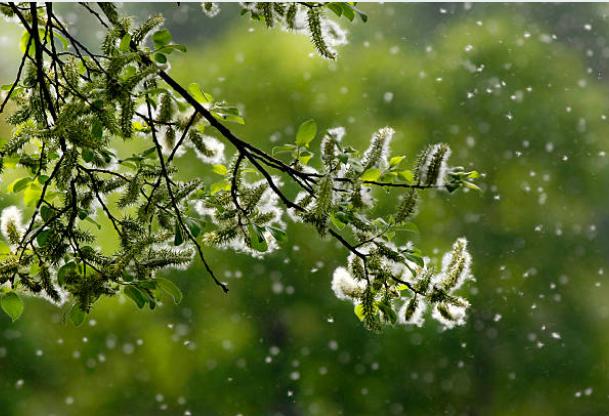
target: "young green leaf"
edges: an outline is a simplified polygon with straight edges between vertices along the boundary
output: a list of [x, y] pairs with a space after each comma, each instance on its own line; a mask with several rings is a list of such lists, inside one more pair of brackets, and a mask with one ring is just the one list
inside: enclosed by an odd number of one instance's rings
[[364, 313], [364, 309], [363, 304], [359, 303], [354, 309], [354, 312], [361, 322], [362, 321], [363, 321], [365, 316]]
[[277, 227], [268, 225], [266, 228], [271, 234], [276, 241], [280, 243], [284, 243], [288, 241], [288, 237], [286, 232], [283, 230]]
[[314, 120], [309, 120], [301, 124], [297, 133], [296, 140], [296, 144], [299, 146], [308, 146], [311, 141], [315, 138], [317, 131], [317, 126]]
[[154, 44], [155, 48], [159, 49], [160, 48], [169, 43], [172, 39], [171, 34], [167, 29], [163, 29], [154, 33], [151, 38]]
[[376, 168], [370, 168], [365, 171], [360, 178], [363, 181], [377, 181], [381, 175], [381, 170]]
[[129, 51], [130, 47], [130, 43], [132, 38], [131, 34], [127, 33], [121, 39], [119, 48], [121, 52], [125, 52]]
[[268, 249], [268, 244], [263, 233], [264, 228], [259, 227], [252, 223], [248, 227], [250, 237], [253, 248], [257, 251], [262, 252], [266, 252]]
[[86, 316], [86, 313], [78, 306], [80, 305], [73, 305], [69, 313], [69, 317], [72, 323], [77, 327], [81, 325], [84, 321]]
[[212, 169], [214, 173], [221, 175], [223, 175], [223, 176], [228, 174], [228, 171], [226, 167], [222, 165], [214, 165]]
[[13, 322], [17, 320], [21, 315], [23, 311], [23, 303], [20, 297], [14, 292], [8, 292], [2, 297], [1, 302], [1, 307], [12, 320]]
[[140, 310], [144, 307], [146, 303], [146, 299], [144, 295], [141, 290], [136, 287], [132, 285], [131, 285], [124, 287], [124, 294], [133, 300], [136, 305], [137, 305]]
[[400, 171], [399, 174], [402, 178], [411, 183], [415, 182], [414, 181], [414, 175], [412, 171], [408, 170], [403, 170], [405, 171]]
[[178, 304], [182, 301], [183, 296], [180, 290], [174, 283], [167, 279], [158, 277], [156, 281], [160, 288], [169, 294], [173, 298], [175, 303]]

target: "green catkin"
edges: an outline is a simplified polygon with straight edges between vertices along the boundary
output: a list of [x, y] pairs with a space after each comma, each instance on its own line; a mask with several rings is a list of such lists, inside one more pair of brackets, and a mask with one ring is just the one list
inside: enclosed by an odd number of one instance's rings
[[51, 275], [47, 265], [43, 264], [40, 267], [39, 276], [40, 274], [40, 283], [42, 288], [50, 299], [56, 303], [58, 303], [62, 300], [59, 294], [52, 281]]
[[157, 118], [160, 123], [168, 123], [173, 117], [174, 113], [174, 109], [173, 105], [172, 98], [169, 94], [162, 94], [160, 101], [160, 105], [159, 114]]
[[418, 203], [418, 195], [416, 189], [410, 189], [403, 196], [394, 218], [395, 218], [396, 223], [401, 223], [414, 216], [416, 212]]
[[439, 303], [436, 307], [437, 310], [441, 316], [445, 319], [449, 321], [456, 321], [455, 317], [451, 314], [449, 309], [448, 306], [442, 303]]
[[441, 176], [442, 174], [442, 167], [449, 153], [449, 147], [445, 144], [440, 144], [434, 146], [427, 159], [427, 163], [421, 168], [426, 170], [421, 175], [424, 179], [424, 185], [432, 186], [439, 185], [443, 179]]
[[310, 213], [306, 217], [310, 223], [314, 225], [320, 235], [324, 236], [327, 230], [329, 217], [330, 215], [333, 203], [333, 181], [330, 176], [326, 176], [321, 178], [318, 185], [316, 202]]
[[121, 108], [121, 129], [122, 133], [125, 138], [131, 138], [133, 133], [133, 129], [132, 120], [135, 113], [135, 104], [133, 100], [129, 97], [123, 101]]
[[307, 13], [307, 19], [312, 43], [319, 54], [323, 57], [329, 59], [334, 60], [336, 59], [336, 55], [328, 46], [323, 36], [321, 21], [321, 13], [319, 8], [310, 8]]
[[288, 29], [293, 30], [295, 29], [295, 19], [298, 11], [298, 7], [295, 3], [291, 3], [286, 13], [286, 22]]
[[119, 21], [119, 18], [118, 13], [116, 7], [113, 3], [100, 2], [98, 4], [100, 8], [111, 23], [116, 25]]
[[131, 179], [125, 192], [122, 196], [117, 203], [117, 207], [118, 206], [122, 208], [133, 205], [137, 202], [141, 188], [141, 184], [142, 184], [140, 176], [136, 175]]
[[385, 155], [385, 150], [393, 133], [392, 129], [385, 127], [374, 134], [370, 145], [365, 154], [365, 158], [363, 162], [363, 169], [366, 170], [372, 168], [381, 168], [386, 164]]
[[280, 16], [284, 16], [286, 9], [284, 4], [279, 2], [273, 2], [273, 8], [276, 14], [277, 14]]
[[433, 146], [429, 145], [422, 150], [419, 154], [415, 163], [414, 172], [414, 179], [416, 184], [421, 184], [421, 173], [423, 172], [427, 159], [433, 148]]
[[377, 308], [375, 304], [375, 297], [371, 286], [369, 284], [365, 290], [362, 298], [362, 302], [364, 319], [364, 324], [366, 328], [374, 332], [381, 332], [381, 325], [379, 317], [378, 318]]
[[404, 318], [406, 322], [411, 322], [411, 321], [414, 316], [419, 305], [419, 301], [418, 296], [417, 294], [414, 294], [412, 298], [409, 300], [404, 312]]
[[444, 278], [441, 283], [443, 288], [448, 291], [452, 290], [459, 285], [459, 283], [463, 281], [468, 271], [467, 270], [470, 260], [467, 251], [467, 241], [461, 237], [454, 243], [451, 255], [451, 260], [444, 274]]
[[257, 6], [265, 20], [265, 25], [266, 23], [267, 28], [271, 28], [274, 26], [273, 9], [273, 3], [269, 2], [259, 2], [261, 3], [257, 3]]
[[136, 45], [140, 45], [146, 36], [153, 30], [159, 26], [164, 22], [164, 18], [159, 13], [148, 18], [142, 25], [135, 29], [132, 36], [132, 40]]

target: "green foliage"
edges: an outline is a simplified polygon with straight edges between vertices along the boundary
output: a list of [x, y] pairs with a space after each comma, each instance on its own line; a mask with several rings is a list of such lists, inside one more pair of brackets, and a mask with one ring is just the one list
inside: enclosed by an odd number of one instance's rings
[[[447, 321], [451, 315], [450, 305], [464, 307], [465, 303], [451, 294], [469, 274], [469, 261], [450, 264], [440, 292], [413, 288], [427, 267], [420, 251], [409, 244], [399, 248], [391, 242], [399, 231], [419, 231], [410, 220], [415, 211], [418, 191], [433, 188], [453, 190], [473, 185], [474, 173], [448, 167], [449, 147], [443, 144], [431, 146], [422, 153], [413, 174], [399, 167], [405, 156], [390, 155], [389, 146], [394, 130], [386, 127], [375, 132], [365, 152], [343, 143], [344, 128], [321, 131], [312, 119], [301, 124], [292, 143], [276, 147], [271, 155], [236, 137], [222, 122], [244, 123], [237, 108], [217, 100], [194, 82], [184, 88], [166, 72], [170, 54], [187, 48], [173, 43], [170, 31], [160, 28], [162, 17], [154, 15], [138, 26], [120, 14], [112, 3], [106, 3], [94, 15], [107, 30], [101, 45], [102, 54], [94, 54], [77, 42], [64, 25], [57, 25], [58, 34], [86, 55], [59, 55], [44, 44], [37, 23], [59, 21], [49, 5], [42, 8], [11, 5], [6, 13], [15, 14], [30, 37], [27, 42], [35, 47], [23, 49], [26, 75], [14, 82], [20, 89], [7, 97], [17, 108], [8, 120], [13, 126], [13, 136], [0, 151], [4, 167], [13, 171], [21, 164], [27, 172], [8, 187], [12, 193], [23, 194], [24, 205], [34, 209], [25, 222], [16, 206], [2, 213], [2, 231], [11, 249], [0, 258], [0, 281], [20, 293], [43, 294], [58, 305], [68, 301], [67, 317], [78, 326], [100, 298], [123, 294], [141, 308], [155, 309], [165, 291], [177, 304], [183, 297], [178, 287], [157, 275], [170, 268], [187, 268], [196, 254], [216, 284], [226, 292], [229, 288], [217, 279], [205, 256], [204, 247], [228, 248], [260, 257], [278, 249], [289, 239], [283, 219], [286, 208], [293, 219], [310, 224], [321, 237], [332, 236], [351, 253], [348, 268], [354, 275], [337, 283], [337, 294], [362, 303], [364, 326], [378, 332], [383, 324], [397, 323], [393, 300], [399, 297], [398, 288], [404, 286], [427, 299]], [[253, 18], [265, 21], [267, 27], [295, 21], [294, 13], [306, 14], [308, 31], [318, 52], [326, 58], [336, 58], [331, 46], [340, 43], [337, 25], [322, 15], [326, 7], [352, 21], [356, 13], [366, 17], [350, 3], [314, 4], [252, 3], [246, 6]], [[182, 179], [174, 162], [189, 149], [221, 179], [208, 184], [199, 178]], [[372, 188], [406, 190], [395, 215], [377, 215]], [[126, 155], [114, 149], [136, 138], [147, 143], [145, 150]], [[117, 243], [109, 253], [98, 248], [100, 235], [109, 227]], [[287, 197], [282, 189], [285, 178], [302, 191], [295, 199]], [[228, 166], [223, 163], [225, 142], [236, 151]], [[318, 158], [310, 145], [320, 137]], [[216, 6], [205, 3], [202, 8], [211, 15]], [[285, 161], [274, 156], [290, 154]]]
[[21, 299], [17, 293], [11, 291], [3, 295], [0, 302], [2, 308], [10, 318], [14, 321], [18, 319], [21, 315], [23, 311], [23, 303]]

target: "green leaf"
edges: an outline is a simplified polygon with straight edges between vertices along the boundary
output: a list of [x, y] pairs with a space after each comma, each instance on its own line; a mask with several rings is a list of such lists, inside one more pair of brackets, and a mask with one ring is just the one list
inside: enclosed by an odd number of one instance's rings
[[69, 46], [69, 43], [67, 39], [61, 35], [54, 31], [53, 32], [53, 37], [60, 40], [65, 51], [66, 50], [67, 50]]
[[23, 199], [26, 206], [35, 206], [38, 202], [42, 194], [42, 190], [37, 186], [32, 183], [31, 182], [25, 191], [24, 190], [24, 195]]
[[85, 220], [86, 221], [95, 225], [99, 231], [100, 229], [101, 231], [101, 225], [90, 217], [86, 217]]
[[329, 3], [328, 2], [327, 7], [331, 10], [339, 17], [341, 17], [342, 13], [342, 8], [341, 6], [334, 3]]
[[383, 314], [386, 320], [390, 321], [394, 325], [397, 321], [397, 315], [393, 309], [390, 305], [384, 302], [378, 302], [377, 304], [379, 308]]
[[42, 219], [46, 222], [47, 222], [53, 217], [54, 213], [53, 209], [50, 208], [46, 205], [42, 205], [40, 212]]
[[121, 39], [119, 48], [121, 52], [125, 52], [129, 51], [130, 47], [130, 43], [132, 38], [131, 34], [127, 33]]
[[201, 89], [197, 83], [193, 83], [189, 84], [188, 89], [191, 94], [198, 102], [207, 103], [211, 102], [213, 101], [213, 97], [209, 94], [204, 93]]
[[343, 13], [347, 7], [351, 9], [360, 16], [360, 17], [363, 22], [367, 22], [368, 18], [367, 14], [357, 8], [353, 5], [347, 2], [343, 3]]
[[317, 132], [317, 126], [314, 120], [309, 120], [301, 124], [297, 133], [296, 140], [296, 144], [299, 146], [308, 146], [310, 142], [314, 139]]
[[276, 241], [280, 243], [284, 243], [288, 241], [288, 237], [287, 233], [283, 230], [277, 227], [271, 226], [270, 225], [266, 227]]
[[9, 292], [4, 295], [1, 300], [1, 307], [12, 320], [13, 322], [17, 320], [21, 315], [23, 311], [23, 303], [20, 297], [14, 292]]
[[21, 178], [14, 181], [7, 189], [8, 192], [12, 192], [16, 193], [21, 191], [25, 189], [32, 181], [32, 179], [28, 177], [24, 177], [26, 178]]
[[167, 279], [163, 278], [157, 278], [156, 281], [161, 289], [168, 293], [173, 298], [175, 303], [178, 304], [182, 301], [183, 294], [180, 290], [174, 283]]
[[414, 175], [412, 171], [409, 170], [399, 171], [399, 175], [407, 181], [411, 183], [415, 182], [414, 181]]
[[1, 241], [0, 242], [0, 256], [3, 256], [8, 254], [11, 253], [11, 249], [10, 248], [5, 242]]
[[302, 151], [304, 152], [301, 152], [298, 159], [303, 165], [307, 165], [309, 161], [313, 156], [314, 154], [310, 152], [306, 151]]
[[226, 167], [222, 165], [214, 165], [212, 169], [214, 173], [225, 176], [226, 175], [228, 174], [228, 171]]
[[420, 234], [420, 230], [419, 229], [414, 223], [410, 222], [397, 227], [397, 230], [402, 231], [412, 232], [418, 234]]
[[342, 7], [342, 10], [343, 14], [349, 21], [353, 21], [355, 14], [353, 10], [351, 9], [349, 4], [345, 2], [343, 2], [341, 3]]
[[475, 171], [471, 171], [473, 172], [469, 172], [467, 175], [468, 178], [475, 179], [479, 177], [480, 176], [479, 172]]
[[174, 245], [176, 246], [180, 246], [184, 241], [184, 231], [181, 226], [179, 221], [175, 220], [175, 230]]
[[370, 168], [365, 171], [360, 178], [363, 181], [374, 181], [378, 180], [381, 175], [381, 170], [376, 168]]
[[81, 153], [81, 155], [84, 161], [88, 163], [92, 161], [94, 156], [93, 152], [87, 149], [83, 149]]
[[36, 238], [38, 243], [41, 247], [45, 245], [48, 239], [51, 234], [51, 231], [49, 230], [44, 230], [39, 233]]
[[[22, 35], [20, 39], [20, 50], [22, 54], [25, 54], [26, 50], [26, 48], [30, 39], [30, 33], [26, 30], [25, 30]], [[28, 51], [28, 55], [35, 48], [33, 40], [31, 43], [30, 41], [30, 46]]]
[[256, 251], [262, 252], [266, 252], [268, 249], [268, 245], [266, 241], [265, 237], [263, 233], [264, 229], [259, 227], [253, 223], [250, 223], [248, 227], [249, 232], [252, 246]]
[[230, 186], [230, 182], [227, 180], [222, 180], [224, 181], [217, 182], [211, 185], [210, 190], [212, 195], [224, 189], [228, 186]]
[[478, 186], [471, 182], [465, 181], [463, 181], [464, 185], [469, 188], [477, 191], [481, 193], [483, 193], [482, 189], [478, 187]]
[[199, 236], [202, 229], [200, 224], [196, 221], [189, 218], [185, 218], [184, 221], [185, 225], [187, 226], [190, 231], [190, 232], [195, 238]]
[[72, 323], [77, 327], [81, 325], [84, 321], [86, 316], [86, 314], [78, 305], [74, 305], [70, 310], [69, 315], [69, 317]]
[[173, 44], [169, 45], [166, 45], [161, 49], [157, 52], [159, 52], [167, 54], [172, 54], [170, 53], [174, 51], [172, 50], [177, 50], [182, 52], [186, 52], [187, 51], [186, 46], [177, 44]]
[[159, 49], [170, 42], [171, 42], [172, 38], [171, 34], [167, 29], [163, 29], [154, 33], [151, 38], [154, 44], [155, 48]]
[[403, 157], [397, 156], [399, 157], [393, 157], [391, 158], [389, 163], [390, 167], [393, 167], [399, 165], [404, 159], [404, 157]]
[[163, 64], [167, 63], [167, 58], [165, 54], [160, 53], [156, 53], [154, 56], [155, 61], [159, 63]]
[[139, 309], [141, 309], [145, 306], [146, 302], [146, 298], [140, 289], [132, 285], [130, 285], [125, 287], [123, 291], [125, 295], [132, 299]]
[[333, 213], [331, 216], [331, 220], [334, 225], [339, 229], [341, 230], [344, 229], [345, 225], [342, 221], [338, 219], [336, 215]]
[[58, 270], [57, 277], [58, 286], [63, 287], [67, 275], [71, 274], [76, 271], [76, 264], [73, 262], [69, 262], [64, 265]]
[[286, 144], [288, 145], [277, 146], [272, 149], [272, 155], [274, 156], [278, 154], [285, 153], [289, 153], [295, 150], [297, 146], [290, 144]]
[[406, 258], [421, 267], [424, 267], [424, 260], [419, 256], [415, 255], [411, 253], [404, 253]]
[[359, 303], [354, 309], [354, 311], [356, 315], [359, 319], [361, 321], [363, 321], [365, 317], [364, 314], [364, 309], [363, 304]]

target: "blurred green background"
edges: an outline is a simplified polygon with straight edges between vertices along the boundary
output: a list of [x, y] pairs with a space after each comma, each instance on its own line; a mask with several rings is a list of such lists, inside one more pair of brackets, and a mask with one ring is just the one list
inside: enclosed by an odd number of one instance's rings
[[[320, 242], [310, 228], [290, 224], [291, 240], [283, 250], [262, 261], [225, 252], [213, 252], [212, 265], [232, 289], [228, 296], [213, 285], [199, 263], [184, 272], [167, 273], [185, 292], [183, 304], [142, 311], [120, 297], [99, 303], [81, 329], [60, 323], [62, 310], [41, 300], [27, 299], [25, 314], [15, 323], [0, 315], [0, 414], [8, 416], [135, 415], [285, 416], [294, 415], [602, 415], [609, 409], [609, 264], [609, 174], [605, 152], [609, 147], [609, 86], [604, 74], [609, 57], [607, 5], [593, 4], [521, 5], [479, 4], [359, 4], [370, 15], [368, 24], [341, 22], [349, 31], [349, 45], [339, 48], [339, 61], [332, 63], [315, 56], [307, 39], [240, 17], [238, 5], [222, 5], [221, 15], [209, 20], [196, 4], [124, 4], [123, 11], [141, 18], [156, 10], [164, 13], [175, 41], [189, 46], [186, 56], [173, 56], [171, 73], [185, 83], [197, 82], [216, 97], [243, 108], [247, 124], [233, 128], [240, 137], [267, 149], [280, 142], [293, 140], [295, 127], [313, 117], [321, 128], [346, 126], [346, 141], [362, 148], [376, 129], [388, 125], [396, 129], [392, 149], [411, 158], [427, 143], [446, 141], [453, 149], [452, 164], [471, 166], [482, 172], [484, 193], [425, 194], [423, 210], [416, 220], [424, 238], [415, 241], [429, 253], [444, 253], [457, 236], [469, 237], [477, 281], [463, 289], [472, 303], [467, 325], [446, 332], [430, 318], [423, 328], [396, 326], [379, 336], [365, 331], [353, 313], [352, 306], [335, 298], [329, 287], [333, 269], [345, 263], [346, 252], [331, 241]], [[19, 31], [14, 24], [0, 22], [0, 84], [11, 83], [18, 61]], [[101, 34], [75, 4], [56, 5], [62, 16], [92, 45]], [[213, 178], [208, 169], [187, 158], [183, 174]], [[2, 193], [0, 208], [15, 202]], [[0, 134], [6, 138], [10, 131], [2, 124]], [[390, 205], [398, 193], [385, 198]]]

